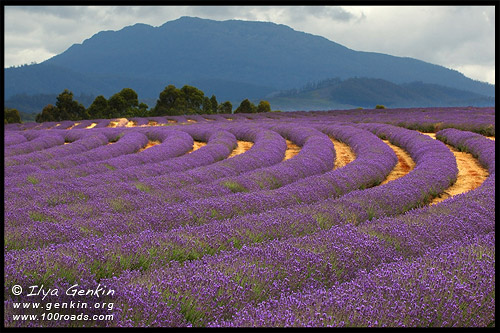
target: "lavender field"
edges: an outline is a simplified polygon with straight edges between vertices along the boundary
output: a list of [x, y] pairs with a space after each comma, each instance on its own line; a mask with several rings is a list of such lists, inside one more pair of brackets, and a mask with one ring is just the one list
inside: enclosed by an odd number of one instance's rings
[[[4, 325], [9, 327], [150, 326], [352, 326], [486, 327], [495, 325], [495, 108], [456, 108], [345, 110], [322, 112], [274, 112], [254, 114], [226, 114], [14, 124], [4, 125]], [[459, 154], [478, 169], [462, 169]]]

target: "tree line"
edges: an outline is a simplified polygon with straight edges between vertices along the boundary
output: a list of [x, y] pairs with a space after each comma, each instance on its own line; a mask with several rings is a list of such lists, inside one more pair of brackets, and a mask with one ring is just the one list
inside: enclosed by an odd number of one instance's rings
[[[231, 102], [227, 101], [219, 103], [215, 95], [210, 97], [205, 96], [204, 92], [195, 87], [186, 85], [179, 89], [172, 85], [168, 85], [160, 94], [156, 104], [153, 108], [149, 108], [147, 104], [139, 102], [137, 93], [132, 88], [125, 88], [108, 99], [101, 95], [97, 96], [89, 107], [85, 108], [82, 104], [75, 100], [72, 92], [66, 89], [57, 96], [55, 105], [51, 104], [46, 105], [41, 112], [36, 115], [36, 122], [44, 122], [70, 120], [75, 121], [80, 120], [142, 117], [205, 114], [230, 114], [234, 111]], [[271, 111], [270, 102], [262, 100], [257, 106], [245, 98], [233, 113], [255, 113]], [[9, 109], [9, 117], [5, 108], [5, 123], [20, 122], [20, 118], [13, 116], [13, 110], [20, 114], [14, 109]]]

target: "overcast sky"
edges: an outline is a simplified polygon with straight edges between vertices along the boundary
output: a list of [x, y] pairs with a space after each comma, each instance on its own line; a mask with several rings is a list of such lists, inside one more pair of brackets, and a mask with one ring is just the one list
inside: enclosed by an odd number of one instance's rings
[[287, 25], [296, 30], [322, 36], [354, 50], [386, 53], [395, 56], [411, 57], [457, 70], [474, 79], [495, 84], [495, 6], [437, 6], [427, 7], [399, 6], [265, 6], [167, 6], [163, 7], [141, 6], [137, 7], [127, 6], [110, 7], [102, 6], [19, 6], [4, 6], [5, 22], [5, 67], [43, 61], [68, 49], [72, 44], [81, 43], [101, 30], [119, 30], [126, 26], [141, 23], [157, 26], [183, 16], [193, 16], [218, 20], [236, 19], [258, 21], [267, 21]]

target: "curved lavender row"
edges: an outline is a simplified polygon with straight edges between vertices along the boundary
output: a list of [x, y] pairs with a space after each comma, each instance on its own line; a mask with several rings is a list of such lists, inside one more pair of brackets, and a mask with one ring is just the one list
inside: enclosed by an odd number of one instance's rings
[[207, 122], [205, 118], [201, 115], [188, 115], [184, 116], [189, 120], [189, 119], [192, 120], [197, 121], [195, 122], [203, 123]]
[[348, 281], [356, 277], [361, 270], [370, 270], [383, 263], [423, 256], [437, 246], [467, 239], [471, 235], [486, 235], [495, 231], [494, 206], [494, 180], [482, 188], [440, 206], [427, 207], [401, 217], [369, 222], [373, 227], [363, 226], [360, 230], [348, 224], [308, 236], [282, 241], [274, 241], [248, 248], [244, 247], [238, 251], [224, 252], [218, 255], [187, 263], [183, 266], [162, 264], [142, 274], [141, 280], [165, 295], [168, 302], [178, 303], [187, 319], [194, 325], [205, 325], [208, 317], [215, 321], [230, 317], [240, 308], [253, 307], [261, 300], [302, 289], [328, 288], [340, 282]]
[[173, 120], [178, 123], [186, 123], [187, 121], [187, 120], [186, 116], [182, 115], [177, 115], [179, 116], [171, 116], [165, 117], [169, 120]]
[[[282, 159], [286, 145], [283, 138], [273, 131], [257, 130], [250, 128], [236, 127], [231, 130], [240, 138], [247, 140], [255, 140], [255, 144], [250, 151], [230, 159], [215, 163], [207, 167], [196, 168], [192, 171], [188, 171], [171, 173], [170, 177], [166, 179], [167, 182], [178, 181], [177, 186], [181, 186], [192, 181], [200, 182], [205, 178], [214, 178], [223, 176], [232, 173], [243, 172], [269, 164], [275, 163]], [[29, 198], [35, 195], [32, 199], [49, 201], [53, 203], [53, 199], [47, 197], [47, 194], [63, 195], [63, 202], [68, 200], [73, 201], [74, 199], [68, 198], [64, 193], [64, 189], [62, 193], [51, 193], [55, 191], [37, 191], [36, 194], [29, 188], [25, 188], [22, 197]], [[202, 154], [202, 148], [189, 155], [199, 155], [201, 161], [205, 160], [212, 162], [214, 158], [221, 159], [215, 154], [207, 150], [208, 155]], [[81, 200], [85, 196], [78, 189], [74, 189], [74, 198]], [[189, 126], [191, 134], [196, 133], [195, 125]], [[148, 184], [142, 184], [143, 188], [153, 188]], [[51, 177], [57, 176], [61, 177], [61, 171], [55, 174]], [[47, 180], [42, 182], [47, 184], [53, 186], [54, 185]], [[19, 197], [21, 193], [12, 193], [13, 196]], [[151, 182], [158, 186], [163, 186], [156, 181]], [[63, 188], [69, 188], [66, 182]], [[120, 172], [120, 175], [124, 176], [125, 172]], [[125, 190], [125, 192], [130, 191], [131, 187]], [[137, 189], [133, 187], [132, 188], [137, 194]], [[100, 196], [99, 191], [94, 195]], [[13, 181], [13, 186], [18, 183]], [[47, 177], [53, 175], [48, 173]], [[179, 163], [179, 167], [184, 166]], [[132, 178], [136, 175], [132, 173]], [[178, 175], [177, 179], [173, 176]]]
[[142, 126], [150, 124], [148, 118], [144, 118], [134, 117], [127, 120], [130, 122], [134, 122], [136, 126]]
[[37, 130], [50, 129], [67, 129], [71, 127], [74, 123], [73, 121], [66, 121], [60, 122], [54, 121], [56, 122], [44, 122], [40, 124], [41, 125], [36, 128]]
[[4, 128], [5, 132], [10, 131], [19, 131], [23, 128], [21, 126], [25, 124], [13, 123], [9, 123], [11, 124], [4, 124]]
[[[129, 188], [144, 190], [148, 194], [151, 190], [142, 183], [138, 183], [127, 185], [115, 182], [127, 180], [129, 168], [114, 177], [104, 174], [92, 175], [92, 179], [81, 178], [81, 185], [80, 194], [91, 199], [79, 204], [78, 212], [74, 211], [72, 207], [68, 209], [61, 207], [47, 216], [64, 216], [68, 219], [79, 217], [81, 211], [86, 218], [96, 218], [97, 215], [87, 216], [89, 210], [99, 206], [99, 215], [116, 212], [116, 202], [123, 197], [126, 202], [127, 211], [135, 210], [147, 211], [150, 216], [154, 216], [158, 206], [165, 206], [165, 200], [178, 199], [180, 195], [184, 201], [232, 194], [233, 189], [226, 184], [247, 185], [246, 189], [251, 188], [249, 180], [256, 183], [254, 187], [267, 188], [271, 186], [280, 186], [294, 181], [298, 178], [320, 173], [332, 168], [334, 151], [331, 141], [327, 136], [316, 130], [304, 128], [297, 128], [291, 129], [287, 127], [277, 131], [284, 133], [299, 144], [304, 145], [303, 151], [293, 158], [273, 166], [248, 172], [238, 177], [226, 177], [207, 185], [197, 185], [176, 191], [172, 190], [159, 197], [157, 193], [150, 194], [150, 199], [132, 194]], [[239, 198], [224, 197], [204, 205], [197, 202], [190, 202], [183, 205], [177, 205], [169, 208], [183, 214], [191, 219], [201, 218], [208, 213], [212, 215], [224, 208], [233, 207], [239, 203]], [[219, 136], [214, 138], [216, 142], [212, 143], [213, 135], [209, 138], [209, 144], [222, 144], [225, 152], [221, 157], [226, 157], [237, 143], [231, 133], [232, 139]], [[149, 175], [158, 170], [167, 169], [171, 171], [179, 171], [175, 163], [182, 160], [176, 160], [169, 163], [164, 162], [150, 166], [154, 168]], [[211, 130], [201, 127], [191, 127], [191, 133], [205, 141]], [[123, 158], [123, 163], [127, 165], [135, 163], [128, 158]], [[118, 167], [111, 159], [106, 161], [107, 165]], [[140, 167], [143, 173], [148, 171], [145, 165]], [[110, 204], [106, 206], [109, 197], [114, 197]], [[213, 152], [209, 152], [211, 156], [218, 156]], [[217, 202], [224, 205], [217, 208]], [[35, 202], [45, 199], [38, 197]], [[97, 185], [88, 188], [91, 183]], [[279, 202], [275, 201], [275, 206], [279, 206]], [[138, 174], [134, 169], [134, 177]], [[192, 198], [186, 198], [190, 193]], [[114, 193], [121, 193], [117, 197]], [[218, 134], [228, 133], [224, 131]]]
[[[206, 186], [196, 186], [192, 189], [193, 193], [199, 193], [198, 197], [205, 197], [230, 194], [234, 189], [227, 184], [233, 186], [246, 186], [244, 190], [253, 190], [250, 185], [256, 188], [264, 188], [275, 187], [292, 182], [302, 177], [306, 177], [312, 174], [317, 174], [332, 169], [334, 156], [333, 146], [329, 138], [317, 130], [305, 128], [294, 128], [279, 126], [274, 130], [304, 146], [303, 151], [293, 158], [284, 162], [231, 178], [224, 178]], [[106, 174], [92, 175], [92, 183], [104, 184], [88, 189], [88, 182], [82, 178], [82, 187], [79, 194], [92, 199], [80, 205], [79, 210], [87, 212], [84, 208], [99, 207], [100, 215], [116, 212], [116, 196], [108, 206], [104, 205], [115, 193], [123, 193], [120, 198], [130, 193], [130, 189], [120, 184], [109, 184], [110, 182], [121, 181], [127, 177], [127, 173], [120, 173], [120, 179], [116, 177], [110, 177]], [[153, 216], [156, 207], [149, 204], [144, 208], [144, 201], [149, 203], [153, 200], [156, 205], [164, 206], [163, 200], [158, 200], [153, 193], [151, 200], [146, 200], [141, 196], [126, 197], [126, 203], [127, 211], [139, 209]], [[58, 209], [50, 214], [42, 213], [50, 217], [64, 216], [68, 219], [79, 217], [72, 209], [66, 210], [62, 206]], [[129, 157], [120, 157], [106, 161], [106, 165], [116, 168], [122, 163], [127, 166], [137, 164]], [[170, 207], [179, 214], [183, 213], [194, 219], [198, 218], [197, 214], [184, 206]], [[204, 135], [211, 131], [200, 127], [191, 127], [189, 131], [197, 133], [193, 130], [205, 129], [198, 135], [205, 141]], [[226, 143], [226, 157], [234, 146], [235, 142]], [[178, 171], [173, 160], [167, 167], [172, 171]], [[153, 165], [154, 170], [163, 170], [165, 163]], [[135, 190], [137, 184], [128, 186]], [[145, 171], [145, 167], [141, 165], [141, 170]], [[185, 189], [180, 193], [188, 193]], [[214, 214], [213, 208], [210, 214]], [[97, 218], [94, 214], [91, 218]]]
[[[62, 146], [58, 146], [49, 148], [41, 151], [37, 151], [30, 153], [18, 156], [7, 157], [5, 160], [6, 166], [23, 164], [24, 165], [41, 162], [45, 160], [65, 157], [66, 155], [70, 155], [80, 153], [84, 151], [77, 145], [66, 145]], [[100, 133], [85, 131], [79, 131], [76, 130], [72, 131], [67, 131], [62, 134], [66, 143], [81, 143], [85, 144], [86, 141], [81, 140], [89, 140], [96, 137], [102, 137], [106, 139], [105, 145], [108, 141], [106, 136]], [[94, 148], [88, 147], [87, 151]]]
[[[325, 132], [344, 141], [353, 148], [357, 156], [356, 160], [350, 163], [342, 168], [318, 175], [306, 177], [290, 184], [271, 190], [264, 190], [247, 193], [239, 193], [223, 196], [215, 196], [205, 199], [187, 202], [182, 205], [176, 205], [170, 208], [178, 212], [185, 211], [185, 218], [202, 220], [230, 218], [238, 215], [261, 212], [280, 207], [286, 207], [300, 203], [311, 203], [328, 198], [337, 197], [358, 188], [370, 187], [381, 182], [393, 168], [397, 160], [396, 155], [387, 145], [370, 132], [347, 126], [337, 127], [331, 126], [323, 128]], [[209, 184], [208, 186], [188, 188], [173, 192], [170, 196], [176, 197], [178, 201], [186, 202], [188, 194], [190, 200], [194, 191], [199, 190], [201, 196], [214, 193]], [[149, 211], [155, 211], [154, 207], [150, 205]]]
[[[374, 188], [363, 191], [355, 191], [356, 195], [351, 196], [351, 200], [331, 199], [316, 204], [299, 206], [293, 209], [276, 209], [266, 213], [242, 216], [224, 222], [216, 221], [200, 227], [187, 227], [180, 229], [174, 234], [171, 230], [167, 235], [155, 236], [162, 239], [165, 245], [161, 254], [168, 257], [172, 255], [167, 243], [171, 243], [176, 252], [186, 256], [193, 255], [200, 256], [208, 252], [259, 241], [313, 233], [337, 224], [358, 223], [370, 218], [370, 214], [358, 204], [364, 199], [369, 201], [364, 205], [370, 205], [380, 199], [380, 194]], [[191, 224], [197, 224], [189, 217], [168, 206], [156, 208], [155, 216], [151, 216], [151, 210], [140, 211], [131, 217], [130, 213], [105, 215], [95, 221], [84, 219], [76, 219], [70, 222], [76, 227], [57, 225], [46, 221], [42, 224], [35, 224], [42, 230], [38, 231], [22, 228], [12, 230], [6, 225], [7, 244], [23, 244], [23, 239], [15, 239], [16, 235], [34, 234], [32, 238], [38, 241], [29, 243], [32, 245], [57, 242], [59, 243], [73, 239], [82, 239], [83, 233], [75, 226], [85, 226], [85, 230], [97, 230], [99, 234], [131, 233], [149, 229], [160, 231], [170, 229], [181, 222]], [[389, 134], [390, 139], [402, 133], [410, 136], [409, 148], [418, 148], [427, 147], [431, 151], [423, 150], [423, 154], [432, 154], [432, 150], [443, 146], [450, 155], [451, 153], [442, 143], [412, 131], [402, 129]], [[422, 198], [416, 197], [413, 202], [397, 201], [398, 206], [386, 204], [386, 210], [374, 210], [372, 216], [390, 215], [393, 208], [402, 211], [409, 205], [416, 205], [421, 203]], [[408, 175], [378, 187], [391, 189], [390, 183], [397, 183], [396, 189], [383, 198], [387, 200], [395, 200], [401, 196], [400, 190], [406, 179], [412, 180], [412, 171]], [[196, 245], [197, 251], [179, 249], [178, 236], [187, 233], [194, 242], [201, 242], [202, 246]], [[417, 168], [420, 164], [432, 166], [435, 162], [443, 169], [447, 158], [446, 153], [441, 152], [434, 163], [424, 158], [417, 159]], [[144, 233], [139, 239], [149, 239]], [[411, 180], [407, 185], [414, 186]], [[149, 248], [144, 245], [140, 248]]]
[[27, 130], [22, 132], [22, 136], [23, 135], [26, 137], [28, 141], [32, 141], [33, 140], [47, 135], [54, 134], [65, 135], [61, 132], [44, 131], [40, 131], [38, 130], [35, 129], [31, 130]]
[[[332, 286], [338, 281], [347, 281], [357, 275], [359, 270], [374, 267], [380, 263], [398, 260], [402, 254], [407, 258], [420, 255], [441, 244], [467, 238], [469, 235], [486, 234], [495, 230], [494, 213], [494, 177], [492, 182], [480, 188], [436, 205], [417, 210], [398, 218], [372, 221], [374, 227], [383, 222], [388, 230], [400, 237], [400, 243], [393, 242], [390, 234], [385, 237], [380, 232], [370, 237], [372, 229], [367, 227], [358, 231], [352, 225], [340, 226], [312, 235], [279, 242], [274, 241], [260, 246], [248, 248], [244, 247], [240, 251], [225, 252], [215, 257], [189, 263], [183, 266], [151, 258], [139, 243], [131, 242], [128, 250], [139, 258], [137, 268], [147, 268], [141, 259], [154, 261], [154, 267], [171, 266], [165, 269], [151, 270], [147, 276], [141, 275], [141, 281], [146, 281], [160, 292], [166, 293], [171, 289], [172, 301], [181, 302], [196, 302], [201, 310], [187, 317], [199, 324], [223, 318], [234, 312], [235, 308], [273, 296], [278, 297], [282, 291], [291, 291], [308, 287], [316, 289]], [[66, 277], [93, 279], [92, 264], [90, 271], [81, 272], [66, 251], [54, 251], [51, 259], [41, 256], [42, 251], [11, 251], [6, 253], [6, 288], [15, 283], [34, 284], [51, 283], [38, 277], [51, 275], [40, 269], [40, 262], [51, 262], [49, 266], [54, 272], [64, 271]], [[108, 257], [109, 250], [80, 243], [80, 250], [94, 252], [92, 258]], [[125, 288], [130, 277], [126, 272], [118, 284]], [[103, 266], [111, 272], [117, 273], [111, 262]], [[183, 301], [177, 300], [175, 295], [192, 295]], [[100, 280], [104, 284], [116, 283], [116, 280]], [[115, 265], [131, 259], [123, 256]], [[149, 302], [149, 297], [144, 295], [143, 302]], [[192, 239], [187, 232], [185, 242]], [[211, 306], [211, 302], [219, 302], [217, 307]], [[184, 315], [188, 314], [186, 307], [182, 306]], [[24, 277], [18, 277], [21, 270]]]
[[28, 130], [33, 129], [41, 124], [38, 123], [30, 122], [28, 123], [20, 124], [19, 127], [20, 130]]
[[458, 241], [452, 244], [440, 247], [413, 261], [405, 261], [388, 264], [369, 272], [364, 272], [353, 281], [335, 286], [329, 290], [319, 289], [289, 295], [285, 294], [281, 297], [270, 301], [264, 302], [253, 308], [245, 308], [231, 321], [221, 321], [223, 326], [356, 326], [441, 327], [445, 326], [462, 327], [483, 327], [495, 325], [495, 237], [492, 233], [488, 235], [476, 237], [465, 243]]
[[[52, 206], [56, 204], [53, 198], [64, 198], [62, 202], [69, 203], [75, 201], [80, 201], [82, 197], [91, 198], [95, 201], [99, 202], [122, 191], [130, 193], [130, 187], [137, 191], [133, 185], [121, 184], [109, 184], [109, 182], [122, 180], [128, 176], [135, 178], [140, 170], [144, 173], [167, 169], [171, 171], [182, 170], [189, 167], [193, 167], [216, 161], [227, 156], [236, 144], [236, 138], [231, 133], [212, 130], [207, 131], [203, 134], [208, 136], [209, 144], [198, 151], [175, 159], [168, 159], [182, 154], [193, 146], [193, 138], [188, 133], [159, 128], [130, 132], [139, 134], [144, 133], [150, 138], [156, 140], [164, 140], [168, 138], [165, 143], [141, 152], [135, 157], [125, 157], [120, 155], [116, 158], [107, 159], [105, 164], [99, 162], [86, 164], [80, 167], [53, 173], [53, 176], [60, 180], [70, 177], [76, 173], [92, 173], [90, 177], [82, 177], [78, 180], [73, 181], [73, 187], [78, 188], [77, 195], [73, 197], [67, 195], [68, 184], [62, 182], [60, 186], [45, 179], [38, 189], [38, 194], [29, 189], [23, 189], [28, 192], [23, 195], [19, 193], [13, 194], [14, 198], [22, 197], [26, 204], [37, 202], [45, 203], [50, 201]], [[107, 172], [110, 168], [115, 169], [120, 168], [119, 173]], [[23, 203], [16, 199], [16, 206], [21, 207]], [[159, 163], [143, 164], [152, 161], [157, 163], [160, 159], [165, 161]], [[36, 177], [41, 178], [39, 173]], [[130, 165], [137, 165], [135, 168]]]
[[271, 166], [252, 171], [236, 176], [225, 177], [217, 180], [211, 183], [185, 187], [180, 190], [176, 190], [170, 191], [166, 201], [175, 202], [222, 196], [240, 192], [251, 192], [263, 190], [272, 190], [316, 174], [321, 174], [332, 169], [335, 156], [335, 152], [332, 143], [328, 137], [322, 133], [314, 129], [305, 127], [294, 127], [283, 126], [271, 128], [275, 131], [302, 147], [300, 152], [292, 158]]
[[84, 129], [89, 126], [95, 122], [92, 120], [83, 120], [79, 121], [79, 124], [77, 124], [75, 122], [75, 126], [71, 128], [72, 130], [79, 129]]
[[[192, 138], [184, 132], [160, 129], [155, 129], [156, 131], [152, 130], [148, 131], [137, 131], [137, 132], [145, 135], [149, 140], [160, 141], [161, 143], [133, 155], [121, 155], [108, 159], [105, 161], [111, 170], [117, 169], [121, 170], [130, 168], [134, 166], [140, 165], [145, 168], [147, 163], [155, 163], [179, 156], [184, 154], [192, 148], [193, 142]], [[96, 170], [96, 173], [92, 172], [92, 179], [96, 176], [102, 176], [103, 174]], [[82, 177], [80, 182], [85, 183], [88, 177]], [[85, 165], [86, 172], [90, 174], [89, 165]]]
[[4, 147], [8, 147], [8, 146], [20, 144], [28, 141], [25, 136], [13, 131], [7, 131], [6, 129], [4, 139]]
[[156, 122], [158, 126], [159, 125], [163, 125], [168, 124], [168, 120], [164, 117], [160, 116], [157, 116], [153, 117], [148, 117], [147, 119], [150, 121]]
[[[168, 141], [161, 145], [157, 145], [146, 150], [137, 155], [135, 159], [130, 160], [127, 156], [122, 156], [113, 161], [106, 162], [119, 170], [112, 172], [101, 173], [82, 178], [78, 183], [84, 187], [96, 186], [106, 191], [110, 190], [109, 185], [107, 188], [102, 186], [105, 182], [126, 182], [142, 180], [144, 178], [153, 177], [186, 170], [210, 164], [222, 159], [228, 156], [236, 144], [236, 138], [230, 133], [213, 129], [205, 132], [196, 137], [197, 140], [206, 141], [208, 144], [186, 155], [187, 152], [193, 148], [193, 137], [184, 131], [172, 130]], [[98, 189], [93, 187], [93, 191]]]
[[104, 128], [108, 126], [110, 124], [111, 120], [112, 119], [97, 119], [93, 121], [98, 123], [96, 125], [94, 128]]
[[476, 157], [483, 166], [487, 167], [490, 174], [495, 173], [495, 142], [486, 138], [482, 135], [466, 131], [456, 130], [458, 129], [448, 128], [440, 131], [436, 133], [436, 138], [444, 142], [453, 146], [462, 151], [470, 152], [475, 157]]
[[[133, 153], [143, 147], [148, 143], [148, 139], [144, 134], [136, 132], [128, 132], [118, 139], [115, 144], [102, 146], [75, 156], [72, 155], [63, 157], [37, 165], [43, 171], [34, 173], [29, 175], [43, 182], [47, 183], [50, 178], [60, 180], [64, 179], [64, 173], [69, 173], [73, 176], [77, 175], [81, 175], [86, 164], [93, 162], [106, 160], [112, 157]], [[21, 174], [6, 178], [13, 182], [21, 182], [25, 175]], [[52, 170], [55, 169], [63, 169], [70, 168], [69, 170]], [[63, 143], [65, 139], [61, 136]], [[82, 165], [76, 168], [75, 165]]]
[[42, 170], [37, 165], [33, 165], [33, 163], [45, 162], [49, 160], [57, 158], [58, 156], [63, 157], [85, 152], [107, 144], [109, 140], [103, 135], [89, 135], [91, 136], [84, 137], [73, 142], [69, 145], [58, 146], [48, 149], [34, 152], [19, 156], [10, 157], [5, 159], [5, 177], [18, 176], [25, 174], [38, 172]]
[[58, 122], [57, 125], [52, 128], [53, 129], [60, 130], [64, 130], [69, 128], [73, 126], [75, 122], [70, 120], [66, 120], [64, 121]]
[[208, 115], [204, 115], [204, 118], [212, 120], [225, 122], [228, 120], [225, 117], [220, 114], [206, 114]]
[[[349, 279], [361, 268], [373, 267], [379, 263], [398, 259], [398, 253], [394, 251], [383, 242], [386, 237], [369, 237], [357, 231], [351, 226], [341, 226], [310, 236], [290, 240], [286, 242], [272, 242], [260, 248], [245, 248], [235, 253], [224, 253], [215, 258], [188, 264], [187, 268], [175, 266], [166, 270], [149, 272], [147, 277], [142, 276], [141, 280], [147, 281], [162, 291], [173, 289], [182, 295], [192, 295], [186, 302], [193, 298], [205, 311], [188, 315], [191, 320], [200, 320], [199, 324], [225, 316], [236, 306], [240, 306], [274, 293], [275, 297], [283, 290], [292, 290], [310, 285], [317, 288], [326, 283], [331, 285], [336, 281]], [[489, 183], [490, 188], [481, 187], [481, 191], [476, 190], [434, 206], [415, 211], [411, 215], [389, 220], [387, 224], [394, 228], [402, 230], [408, 225], [422, 226], [433, 225], [423, 230], [419, 228], [412, 229], [410, 235], [400, 234], [402, 242], [394, 248], [408, 256], [422, 254], [428, 248], [473, 234], [486, 233], [494, 229], [493, 209], [494, 197], [489, 190], [494, 190], [494, 183]], [[19, 257], [36, 264], [31, 266], [39, 269], [40, 258], [33, 257], [32, 252], [19, 251]], [[94, 257], [99, 259], [108, 252], [103, 248], [83, 246], [86, 250], [99, 251]], [[190, 286], [198, 287], [203, 286], [203, 294], [183, 293], [190, 290]], [[56, 270], [68, 267], [61, 263], [67, 262], [67, 253], [63, 252], [63, 258], [57, 266], [52, 267]], [[128, 249], [132, 252], [143, 247], [133, 242]], [[121, 288], [130, 289], [124, 281], [128, 279], [126, 274], [120, 281]], [[202, 302], [214, 302], [214, 294], [219, 305], [215, 307]], [[40, 284], [37, 279], [23, 282], [23, 283]], [[453, 213], [448, 220], [441, 217], [449, 212]], [[22, 272], [29, 273], [30, 269], [23, 265]], [[372, 225], [376, 226], [383, 221], [372, 221]], [[182, 307], [185, 316], [190, 308]], [[155, 262], [160, 267], [168, 262]], [[476, 214], [465, 213], [471, 208]], [[14, 274], [9, 267], [7, 276]], [[238, 287], [242, 281], [247, 288]], [[143, 258], [150, 260], [146, 251]], [[115, 272], [112, 267], [107, 266], [109, 270]], [[33, 278], [42, 275], [34, 273]], [[482, 209], [477, 210], [477, 203]], [[152, 277], [161, 280], [156, 282]], [[419, 213], [424, 220], [418, 218]], [[138, 252], [139, 257], [144, 255]]]
[[[208, 165], [183, 172], [176, 172], [166, 175], [143, 180], [142, 182], [154, 191], [165, 191], [166, 188], [177, 188], [186, 186], [215, 180], [224, 177], [242, 174], [256, 169], [270, 166], [278, 163], [282, 161], [286, 150], [286, 141], [278, 133], [268, 130], [256, 127], [238, 125], [240, 126], [219, 127], [231, 133], [239, 140], [254, 142], [254, 146], [245, 153]], [[181, 129], [189, 132], [195, 129], [198, 125], [194, 124]]]
[[56, 146], [63, 145], [65, 141], [63, 135], [57, 132], [48, 132], [35, 138], [32, 140], [15, 145], [4, 148], [4, 156], [7, 157], [18, 155], [27, 154], [36, 151], [42, 150]]

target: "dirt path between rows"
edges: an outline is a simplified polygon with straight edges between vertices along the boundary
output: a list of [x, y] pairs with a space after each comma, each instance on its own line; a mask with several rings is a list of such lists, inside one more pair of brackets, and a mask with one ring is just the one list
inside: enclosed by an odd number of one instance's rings
[[188, 152], [186, 153], [188, 154], [208, 144], [205, 142], [198, 141], [194, 141], [193, 148]]
[[[456, 159], [458, 170], [457, 181], [438, 197], [432, 200], [430, 204], [435, 204], [448, 198], [474, 189], [480, 186], [485, 181], [489, 174], [485, 168], [481, 166], [477, 159], [475, 158], [469, 153], [459, 151], [450, 145], [446, 145], [453, 153]], [[436, 140], [436, 133], [421, 133], [431, 137]]]
[[139, 152], [144, 151], [144, 150], [159, 144], [162, 142], [155, 140], [153, 141], [149, 141], [147, 145], [137, 151], [138, 154]]
[[415, 167], [415, 163], [411, 157], [406, 151], [399, 147], [390, 143], [388, 140], [383, 140], [395, 153], [398, 159], [398, 161], [396, 165], [389, 174], [386, 178], [380, 185], [386, 184], [390, 181], [400, 178], [407, 174]]
[[334, 167], [334, 169], [340, 168], [355, 160], [356, 157], [354, 153], [348, 145], [344, 143], [334, 139], [335, 138], [330, 137], [330, 139], [334, 145], [336, 156]]
[[253, 142], [246, 141], [242, 141], [238, 140], [237, 142], [237, 146], [231, 153], [228, 157], [229, 158], [244, 153], [250, 149], [253, 145]]
[[290, 140], [286, 140], [287, 146], [287, 150], [286, 148], [284, 160], [287, 160], [293, 157], [299, 153], [301, 148], [302, 147], [298, 146], [291, 141]]

